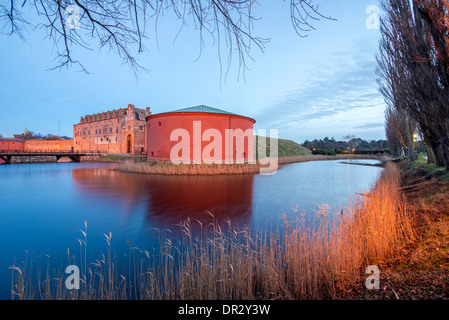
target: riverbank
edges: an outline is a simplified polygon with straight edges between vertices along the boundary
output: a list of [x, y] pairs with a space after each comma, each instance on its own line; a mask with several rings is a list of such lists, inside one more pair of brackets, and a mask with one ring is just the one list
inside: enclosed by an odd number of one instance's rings
[[[54, 155], [35, 155], [29, 154], [31, 155], [27, 155], [21, 156], [13, 155], [8, 163], [1, 159], [0, 160], [0, 165], [5, 164], [21, 164], [42, 163], [46, 163], [69, 162], [87, 162], [108, 161], [101, 158], [105, 158], [98, 155], [87, 155], [79, 156], [79, 161], [74, 161], [67, 156], [61, 156], [61, 157]], [[118, 161], [118, 158], [114, 161]]]
[[379, 266], [381, 273], [381, 290], [367, 290], [361, 282], [366, 276], [362, 269], [359, 278], [359, 285], [351, 288], [346, 292], [340, 293], [343, 299], [372, 299], [429, 300], [449, 300], [449, 173], [442, 168], [427, 164], [423, 159], [409, 164], [405, 161], [400, 163], [401, 173], [401, 190], [404, 194], [408, 205], [414, 213], [412, 217], [416, 237], [414, 241], [407, 245], [399, 247], [398, 254], [390, 259], [379, 261]]
[[123, 172], [143, 174], [174, 175], [223, 175], [246, 174], [254, 174], [260, 172], [260, 164], [233, 164], [229, 165], [223, 164], [173, 164], [169, 162], [136, 162], [132, 160], [126, 160], [118, 163], [109, 169]]
[[[342, 288], [353, 287], [355, 278], [360, 270], [396, 254], [398, 248], [412, 239], [413, 235], [408, 217], [408, 210], [401, 197], [398, 171], [395, 165], [388, 163], [380, 179], [366, 197], [348, 205], [343, 211], [337, 211], [323, 204], [316, 211], [304, 212], [297, 208], [281, 217], [281, 221], [268, 228], [239, 228], [230, 221], [218, 223], [212, 216], [212, 221], [185, 220], [173, 231], [160, 230], [160, 243], [151, 248], [136, 248], [128, 243], [129, 253], [125, 262], [118, 260], [110, 232], [104, 235], [107, 246], [105, 254], [93, 255], [101, 258], [92, 260], [91, 247], [92, 241], [87, 241], [87, 224], [79, 243], [80, 247], [70, 251], [79, 265], [83, 276], [79, 291], [68, 290], [64, 285], [65, 274], [63, 269], [54, 271], [47, 266], [37, 266], [19, 262], [11, 268], [13, 281], [14, 299], [178, 299], [184, 300], [255, 299], [267, 300], [272, 299], [339, 299]], [[39, 270], [52, 270], [41, 279], [45, 284], [33, 282]]]
[[315, 161], [341, 160], [378, 160], [384, 164], [393, 159], [389, 156], [383, 155], [372, 155], [350, 154], [338, 154], [334, 156], [317, 155], [297, 156], [288, 156], [279, 158], [279, 164], [284, 164], [304, 162]]
[[[267, 173], [267, 165], [261, 163], [267, 163], [267, 161], [262, 162], [258, 161], [254, 164], [175, 164], [168, 162], [146, 162], [140, 157], [130, 157], [108, 156], [107, 161], [117, 163], [110, 169], [123, 172], [145, 174], [176, 175], [222, 175], [245, 174], [259, 174], [264, 167]], [[392, 159], [388, 156], [366, 155], [338, 155], [334, 156], [314, 155], [305, 155], [301, 156], [291, 156], [281, 157], [276, 161], [280, 167], [287, 164], [314, 161], [348, 160], [378, 160], [383, 164]], [[278, 169], [277, 166], [271, 169], [273, 172]], [[275, 160], [270, 159], [269, 163], [275, 163]]]

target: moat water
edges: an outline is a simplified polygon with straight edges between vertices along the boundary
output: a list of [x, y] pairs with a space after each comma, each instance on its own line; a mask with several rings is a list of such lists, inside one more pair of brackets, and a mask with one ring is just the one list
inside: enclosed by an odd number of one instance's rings
[[[212, 212], [216, 220], [229, 219], [240, 226], [249, 225], [253, 228], [276, 224], [282, 214], [295, 215], [295, 208], [311, 213], [325, 202], [338, 212], [343, 209], [361, 193], [371, 188], [381, 172], [381, 167], [344, 164], [342, 160], [298, 163], [284, 166], [275, 174], [270, 176], [254, 175], [219, 176], [152, 176], [114, 172], [104, 168], [108, 164], [100, 163], [63, 163], [0, 165], [0, 299], [11, 299], [11, 270], [7, 269], [14, 264], [19, 265], [24, 261], [27, 252], [42, 256], [49, 255], [56, 266], [67, 264], [67, 247], [72, 252], [79, 253], [78, 239], [83, 237], [79, 230], [84, 228], [84, 221], [87, 221], [89, 256], [97, 257], [99, 252], [106, 252], [105, 234], [112, 233], [112, 248], [118, 256], [129, 251], [128, 243], [143, 249], [149, 249], [157, 244], [158, 229], [176, 229], [176, 224], [188, 218], [192, 221], [211, 219]], [[364, 163], [377, 161], [363, 159]]]

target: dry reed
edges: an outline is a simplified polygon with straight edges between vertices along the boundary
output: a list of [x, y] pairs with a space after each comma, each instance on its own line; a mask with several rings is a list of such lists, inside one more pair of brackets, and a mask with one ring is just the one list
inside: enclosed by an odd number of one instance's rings
[[[392, 164], [388, 164], [377, 183], [370, 192], [350, 205], [344, 214], [334, 212], [326, 205], [321, 206], [313, 215], [296, 210], [295, 220], [285, 214], [282, 224], [275, 228], [253, 231], [247, 228], [235, 229], [230, 221], [224, 224], [186, 221], [180, 224], [181, 237], [168, 236], [160, 232], [159, 249], [152, 253], [130, 246], [129, 259], [124, 267], [120, 265], [111, 251], [110, 241], [111, 235], [105, 235], [108, 247], [106, 256], [101, 254], [96, 261], [87, 264], [85, 255], [80, 261], [82, 277], [80, 290], [67, 290], [64, 285], [64, 274], [60, 271], [53, 275], [48, 269], [43, 273], [44, 281], [36, 278], [29, 261], [13, 268], [13, 298], [28, 299], [204, 299], [212, 300], [227, 299], [336, 299], [343, 288], [354, 285], [353, 281], [368, 266], [389, 258], [400, 247], [413, 239], [414, 234], [405, 199], [399, 190], [399, 170]], [[80, 240], [80, 256], [84, 253], [87, 242], [87, 238]], [[193, 233], [193, 223], [201, 229]], [[124, 272], [118, 272], [123, 267]]]
[[[387, 157], [374, 155], [340, 155], [334, 156], [314, 155], [307, 156], [293, 156], [277, 158], [278, 159], [265, 158], [261, 160], [263, 164], [259, 161], [253, 164], [249, 163], [239, 164], [207, 164], [203, 163], [199, 164], [174, 164], [170, 162], [137, 162], [129, 159], [119, 162], [110, 169], [125, 172], [143, 174], [178, 175], [223, 175], [246, 174], [256, 174], [261, 172], [261, 167], [267, 170], [270, 163], [277, 163], [280, 165], [292, 163], [315, 161], [334, 160], [359, 159], [374, 159], [384, 161], [388, 159]], [[270, 169], [277, 170], [277, 166]]]
[[125, 172], [144, 174], [176, 175], [223, 175], [259, 173], [260, 168], [258, 164], [203, 164], [173, 164], [169, 162], [144, 162], [138, 163], [130, 160], [126, 160], [115, 165], [110, 169]]

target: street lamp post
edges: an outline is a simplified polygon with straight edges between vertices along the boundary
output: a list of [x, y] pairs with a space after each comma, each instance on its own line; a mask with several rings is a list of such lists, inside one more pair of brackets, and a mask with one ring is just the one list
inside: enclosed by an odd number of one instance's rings
[[413, 149], [415, 150], [413, 150], [415, 153], [416, 143], [418, 137], [415, 133], [413, 136]]

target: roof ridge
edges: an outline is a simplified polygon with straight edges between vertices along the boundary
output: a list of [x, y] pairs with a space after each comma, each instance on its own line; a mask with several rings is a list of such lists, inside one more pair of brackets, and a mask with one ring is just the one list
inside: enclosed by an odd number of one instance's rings
[[196, 112], [213, 113], [228, 114], [233, 115], [238, 115], [234, 113], [233, 113], [220, 109], [212, 107], [205, 105], [196, 105], [198, 106], [189, 107], [175, 110], [167, 112], [166, 113], [186, 112]]

